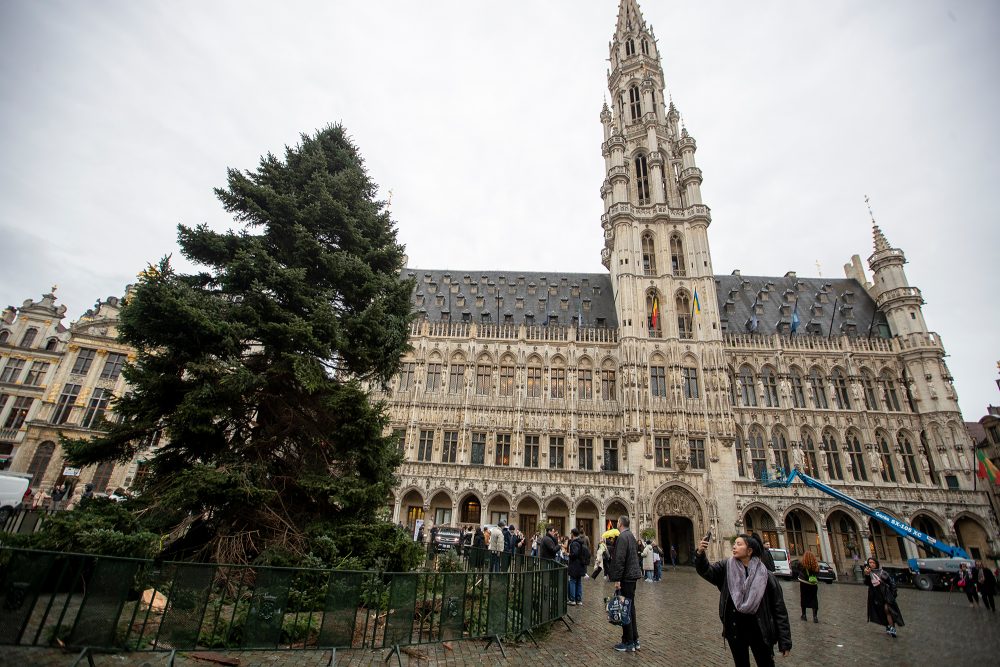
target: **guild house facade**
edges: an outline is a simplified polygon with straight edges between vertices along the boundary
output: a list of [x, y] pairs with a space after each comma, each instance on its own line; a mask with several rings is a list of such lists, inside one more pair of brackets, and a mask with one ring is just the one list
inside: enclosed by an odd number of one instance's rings
[[846, 267], [844, 279], [714, 274], [709, 242], [710, 210], [702, 198], [695, 139], [679, 124], [680, 112], [667, 100], [657, 41], [634, 0], [621, 0], [610, 51], [609, 100], [601, 112], [605, 169], [602, 261], [607, 273], [592, 274], [454, 269], [404, 271], [415, 281], [411, 350], [385, 397], [405, 455], [392, 518], [411, 526], [418, 518], [437, 525], [511, 522], [530, 534], [543, 521], [597, 535], [619, 515], [628, 514], [639, 529], [652, 529], [662, 547], [677, 546], [681, 562], [690, 561], [694, 545], [709, 529], [720, 539], [712, 547], [720, 556], [736, 533], [754, 530], [796, 556], [811, 549], [844, 572], [871, 552], [893, 563], [922, 551], [843, 503], [798, 483], [787, 489], [765, 489], [755, 479], [764, 470], [794, 467], [979, 557], [994, 553], [997, 531], [986, 496], [973, 488], [971, 443], [958, 407], [942, 341], [923, 321], [921, 291], [907, 282], [904, 256], [875, 225], [869, 280], [857, 255]]
[[[409, 351], [385, 399], [405, 457], [389, 512], [393, 521], [459, 525], [510, 522], [530, 534], [544, 521], [564, 532], [577, 525], [593, 537], [624, 513], [638, 530], [651, 529], [664, 550], [676, 545], [681, 563], [690, 562], [695, 542], [711, 529], [713, 556], [722, 556], [737, 533], [754, 530], [795, 556], [811, 549], [843, 573], [871, 552], [894, 564], [920, 551], [849, 506], [798, 483], [787, 489], [766, 489], [757, 480], [763, 471], [796, 466], [816, 478], [979, 557], [995, 554], [997, 530], [987, 497], [974, 486], [972, 442], [960, 413], [942, 341], [923, 321], [921, 291], [907, 282], [904, 256], [875, 225], [868, 277], [857, 255], [846, 267], [844, 279], [715, 274], [709, 246], [710, 209], [702, 199], [695, 140], [679, 122], [680, 113], [667, 99], [657, 42], [634, 0], [621, 0], [610, 49], [609, 100], [598, 116], [603, 127], [603, 274], [452, 269], [403, 271], [415, 281]], [[4, 312], [0, 328], [0, 450], [9, 468], [32, 473], [34, 489], [47, 492], [57, 481], [93, 482], [98, 493], [128, 484], [145, 472], [142, 460], [77, 470], [64, 466], [57, 433], [87, 434], [111, 396], [125, 390], [119, 365], [131, 352], [115, 340], [118, 300], [109, 297], [67, 328], [61, 324], [65, 310], [51, 294]]]

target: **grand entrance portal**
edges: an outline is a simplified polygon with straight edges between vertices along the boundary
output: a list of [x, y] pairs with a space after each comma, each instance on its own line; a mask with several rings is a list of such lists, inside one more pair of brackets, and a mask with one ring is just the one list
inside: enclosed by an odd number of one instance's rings
[[653, 515], [656, 519], [658, 542], [663, 551], [665, 562], [669, 564], [671, 547], [676, 547], [678, 564], [693, 565], [696, 542], [701, 539], [701, 531], [705, 530], [705, 523], [701, 504], [688, 488], [680, 485], [670, 485], [659, 494], [652, 505]]
[[695, 540], [693, 524], [691, 518], [676, 516], [664, 516], [659, 518], [658, 523], [659, 544], [664, 554], [664, 564], [669, 566], [671, 545], [677, 549], [677, 563], [683, 565], [692, 565], [694, 560]]

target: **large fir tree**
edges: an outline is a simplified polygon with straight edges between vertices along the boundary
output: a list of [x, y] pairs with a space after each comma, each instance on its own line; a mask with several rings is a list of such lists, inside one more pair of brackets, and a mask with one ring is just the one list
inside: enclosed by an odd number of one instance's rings
[[399, 279], [404, 255], [384, 202], [376, 201], [376, 187], [366, 174], [360, 154], [339, 125], [302, 137], [300, 146], [286, 149], [283, 160], [268, 153], [253, 172], [228, 171], [228, 186], [215, 192], [243, 230], [218, 233], [204, 225], [178, 228], [182, 254], [206, 270], [187, 276], [174, 271], [167, 258], [142, 275], [121, 312], [120, 337], [136, 349], [136, 360], [124, 371], [130, 391], [115, 404], [118, 420], [108, 424], [106, 434], [91, 440], [64, 440], [69, 459], [78, 465], [133, 458], [161, 431], [162, 440], [147, 462], [152, 466], [139, 492], [145, 513], [201, 557], [224, 562], [249, 562], [269, 552], [303, 554], [313, 527], [370, 521], [390, 497], [400, 459], [393, 439], [382, 435], [387, 421], [383, 404], [370, 402], [365, 387], [384, 385], [395, 372], [407, 344], [411, 285]]

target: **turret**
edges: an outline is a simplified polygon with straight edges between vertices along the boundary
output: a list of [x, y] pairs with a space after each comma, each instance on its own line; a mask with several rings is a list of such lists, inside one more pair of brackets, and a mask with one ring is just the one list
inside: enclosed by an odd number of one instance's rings
[[902, 250], [891, 247], [882, 231], [873, 221], [874, 253], [870, 256], [868, 262], [873, 275], [874, 295], [878, 308], [886, 315], [892, 334], [899, 336], [905, 336], [912, 333], [926, 333], [927, 329], [921, 308], [924, 302], [920, 290], [909, 285], [903, 266], [906, 262], [905, 256]]

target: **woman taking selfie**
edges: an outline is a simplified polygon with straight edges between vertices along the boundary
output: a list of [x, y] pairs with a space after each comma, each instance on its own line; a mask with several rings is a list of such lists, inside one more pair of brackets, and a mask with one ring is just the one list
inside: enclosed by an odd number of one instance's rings
[[897, 634], [896, 626], [905, 626], [896, 599], [896, 585], [892, 577], [881, 567], [877, 560], [873, 557], [868, 559], [864, 568], [865, 582], [868, 589], [868, 621], [884, 625], [889, 636], [896, 638]]
[[696, 554], [695, 565], [698, 574], [720, 589], [719, 613], [723, 626], [723, 636], [728, 642], [736, 667], [750, 667], [749, 652], [753, 653], [757, 667], [769, 667], [774, 665], [773, 647], [776, 643], [783, 656], [789, 655], [792, 645], [789, 621], [781, 589], [776, 579], [766, 568], [759, 557], [763, 550], [762, 543], [743, 533], [734, 540], [731, 558], [710, 565], [705, 553], [710, 535], [699, 544]]

